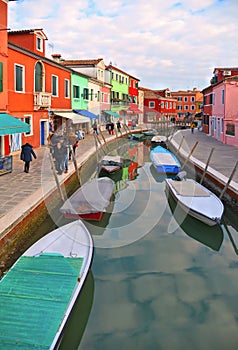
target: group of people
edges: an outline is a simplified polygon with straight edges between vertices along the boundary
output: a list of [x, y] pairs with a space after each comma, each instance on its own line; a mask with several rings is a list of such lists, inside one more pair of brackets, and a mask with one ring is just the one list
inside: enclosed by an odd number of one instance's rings
[[[113, 122], [108, 122], [106, 125], [106, 129], [110, 135], [114, 135], [114, 129], [115, 127]], [[116, 124], [117, 128], [117, 131], [120, 132], [121, 130], [121, 124], [119, 120], [118, 120]]]
[[56, 172], [60, 175], [64, 172], [64, 173], [68, 173], [68, 161], [72, 159], [75, 156], [76, 150], [78, 146], [79, 140], [75, 133], [71, 132], [68, 137], [64, 137], [61, 135], [56, 134], [58, 133], [51, 133], [48, 140], [50, 148], [50, 151], [54, 160]]

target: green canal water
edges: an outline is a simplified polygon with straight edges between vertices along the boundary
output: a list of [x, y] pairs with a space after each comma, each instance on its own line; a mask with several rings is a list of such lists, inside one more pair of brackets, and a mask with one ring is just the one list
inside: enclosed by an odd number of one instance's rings
[[60, 350], [99, 350], [185, 350], [189, 349], [200, 350], [236, 350], [238, 346], [238, 259], [236, 245], [238, 230], [237, 214], [226, 208], [223, 225], [210, 228], [187, 216], [176, 208], [176, 204], [166, 195], [164, 179], [156, 174], [149, 160], [149, 148], [140, 143], [127, 142], [123, 147], [118, 147], [116, 153], [128, 159], [127, 169], [117, 178], [115, 199], [101, 223], [86, 222], [94, 241], [95, 248], [91, 269], [68, 326]]

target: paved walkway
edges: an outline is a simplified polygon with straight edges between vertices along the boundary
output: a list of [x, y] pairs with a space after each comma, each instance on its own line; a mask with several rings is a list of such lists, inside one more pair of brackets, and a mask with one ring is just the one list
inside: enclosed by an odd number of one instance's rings
[[[49, 160], [49, 150], [46, 146], [36, 150], [37, 159], [32, 161], [29, 174], [23, 172], [23, 162], [19, 160], [20, 154], [13, 155], [13, 172], [0, 176], [0, 239], [8, 231], [9, 227], [12, 227], [43, 200], [41, 199], [48, 195], [56, 186]], [[211, 148], [215, 148], [210, 164], [209, 171], [215, 172], [217, 177], [221, 179], [226, 183], [238, 158], [238, 148], [225, 145], [201, 132], [195, 130], [193, 135], [189, 130], [183, 130], [174, 134], [172, 141], [173, 145], [178, 148], [182, 138], [184, 136], [181, 153], [188, 154], [191, 150], [195, 142], [198, 141], [198, 145], [193, 155], [193, 160], [205, 167]], [[80, 141], [79, 146], [76, 152], [79, 167], [89, 156], [95, 152], [95, 142], [93, 134], [88, 134], [85, 139]], [[73, 162], [69, 162], [69, 173], [60, 175], [58, 180], [63, 181], [74, 172]], [[238, 168], [231, 184], [238, 192]], [[116, 138], [105, 132], [103, 135], [107, 140]]]

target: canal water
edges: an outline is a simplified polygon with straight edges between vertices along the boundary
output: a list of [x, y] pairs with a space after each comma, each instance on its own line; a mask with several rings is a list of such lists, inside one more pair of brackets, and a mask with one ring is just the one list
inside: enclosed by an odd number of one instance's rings
[[226, 208], [222, 226], [209, 227], [187, 216], [176, 207], [176, 203], [166, 194], [164, 179], [158, 176], [151, 164], [149, 157], [150, 148], [141, 143], [126, 140], [124, 145], [116, 149], [113, 153], [120, 155], [126, 160], [123, 171], [115, 179], [115, 198], [103, 219], [100, 223], [85, 222], [93, 237], [95, 249], [91, 269], [68, 326], [60, 349], [75, 350], [112, 350], [185, 350], [189, 349], [200, 350], [234, 350], [238, 348], [238, 261], [236, 248], [238, 229], [237, 214]]

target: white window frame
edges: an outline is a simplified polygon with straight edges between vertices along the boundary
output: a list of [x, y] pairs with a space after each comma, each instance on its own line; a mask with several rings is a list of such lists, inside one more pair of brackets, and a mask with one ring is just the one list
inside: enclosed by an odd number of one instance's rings
[[[23, 121], [29, 125], [30, 125], [30, 131], [29, 133], [25, 132], [24, 134], [26, 137], [34, 135], [33, 134], [33, 117], [30, 113], [29, 115], [24, 115], [24, 119]], [[27, 123], [26, 120], [27, 119], [29, 118], [30, 122], [31, 123]]]
[[195, 102], [195, 97], [193, 96], [191, 96], [190, 99], [191, 102]]
[[[24, 66], [20, 64], [15, 63], [14, 66], [14, 84], [15, 92], [20, 93], [25, 93], [25, 66]], [[17, 67], [21, 67], [22, 69], [22, 88], [21, 90], [17, 90], [17, 80], [16, 71]]]
[[190, 105], [190, 110], [195, 110], [195, 105]]
[[[52, 96], [54, 97], [58, 97], [59, 96], [58, 89], [58, 76], [54, 75], [52, 75]], [[56, 94], [54, 94], [53, 87], [53, 80], [56, 79]]]
[[[37, 51], [42, 52], [43, 52], [43, 41], [42, 37], [41, 37], [37, 35], [36, 38], [36, 47]], [[39, 47], [38, 45], [39, 42]]]
[[65, 98], [68, 98], [69, 100], [70, 96], [70, 83], [69, 79], [65, 79], [64, 82], [64, 90]]
[[189, 105], [184, 105], [184, 110], [189, 110]]
[[184, 98], [184, 102], [188, 102], [188, 97], [186, 95]]

